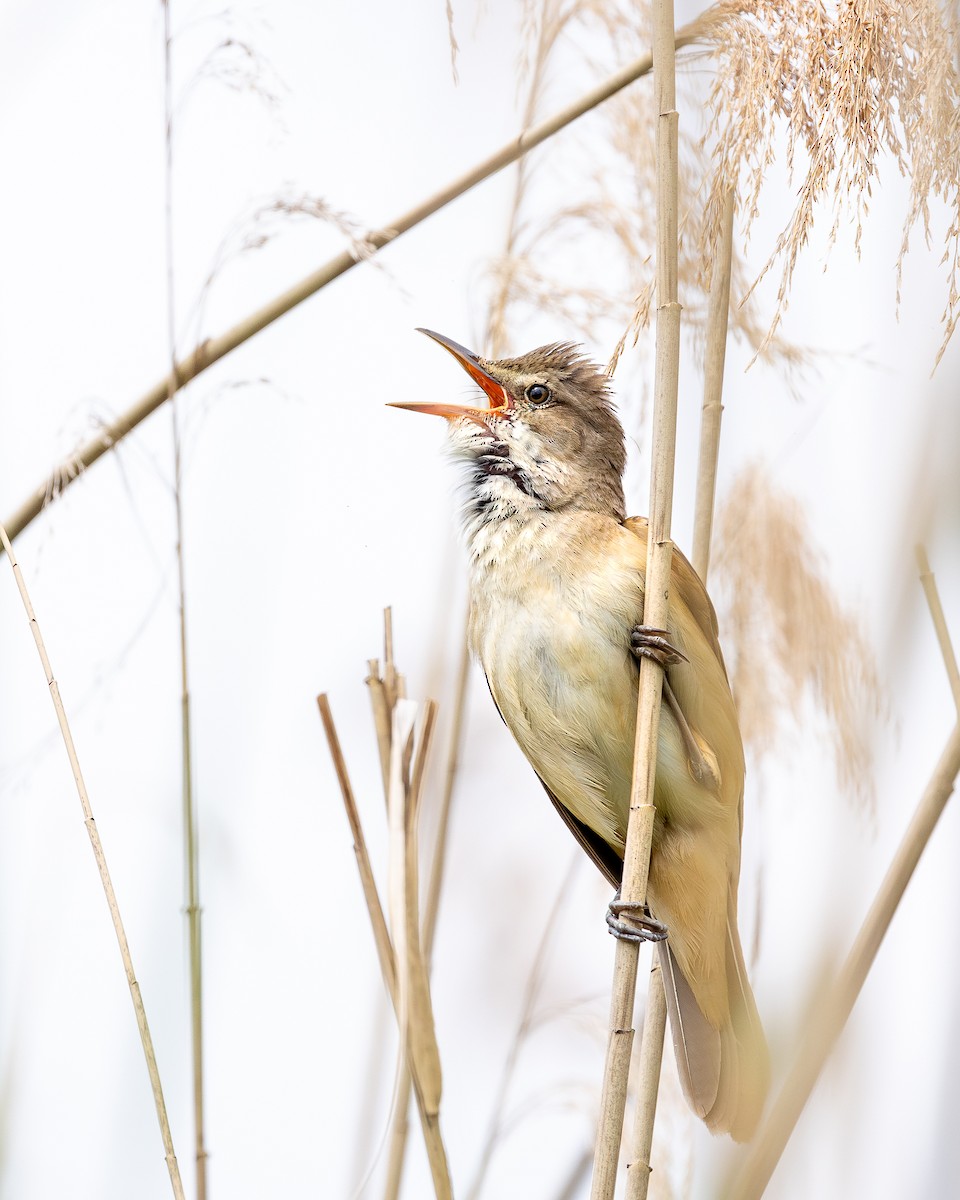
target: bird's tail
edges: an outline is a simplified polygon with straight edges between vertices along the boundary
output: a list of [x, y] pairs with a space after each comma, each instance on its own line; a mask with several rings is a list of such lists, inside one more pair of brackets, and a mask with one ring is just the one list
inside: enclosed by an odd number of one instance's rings
[[659, 943], [659, 955], [677, 1064], [682, 1087], [689, 1104], [714, 1133], [728, 1133], [738, 1142], [748, 1141], [756, 1130], [769, 1086], [769, 1063], [766, 1042], [747, 974], [734, 916], [727, 920], [726, 967], [729, 1015], [716, 1029], [706, 1018], [667, 941]]

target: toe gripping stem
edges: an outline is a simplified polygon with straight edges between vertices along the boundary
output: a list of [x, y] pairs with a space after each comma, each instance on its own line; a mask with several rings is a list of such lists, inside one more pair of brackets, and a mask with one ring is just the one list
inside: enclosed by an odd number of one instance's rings
[[646, 942], [659, 942], [667, 939], [668, 933], [667, 926], [653, 918], [646, 904], [634, 903], [622, 901], [619, 889], [607, 910], [606, 921], [610, 934], [618, 939], [640, 944]]

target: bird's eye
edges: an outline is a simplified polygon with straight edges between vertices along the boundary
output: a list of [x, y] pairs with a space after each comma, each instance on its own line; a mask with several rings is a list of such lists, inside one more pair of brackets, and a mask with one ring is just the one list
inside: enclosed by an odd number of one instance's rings
[[549, 399], [551, 394], [549, 388], [541, 384], [533, 384], [526, 389], [526, 397], [531, 403], [539, 405], [544, 403]]

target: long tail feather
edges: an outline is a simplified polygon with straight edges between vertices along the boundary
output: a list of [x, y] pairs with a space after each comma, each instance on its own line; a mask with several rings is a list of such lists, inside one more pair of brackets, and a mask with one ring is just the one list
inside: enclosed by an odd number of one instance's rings
[[704, 1120], [715, 1105], [720, 1082], [721, 1066], [721, 1034], [709, 1024], [701, 1013], [693, 993], [677, 962], [668, 942], [662, 942], [657, 945], [676, 1060], [682, 1088], [689, 1104]]
[[759, 1121], [769, 1085], [769, 1067], [766, 1043], [747, 975], [735, 924], [728, 921], [726, 958], [729, 1017], [718, 1029], [708, 1022], [697, 1003], [695, 994], [667, 942], [659, 944], [658, 950], [679, 1077], [687, 1101], [713, 1132], [730, 1134], [736, 1141], [749, 1141]]

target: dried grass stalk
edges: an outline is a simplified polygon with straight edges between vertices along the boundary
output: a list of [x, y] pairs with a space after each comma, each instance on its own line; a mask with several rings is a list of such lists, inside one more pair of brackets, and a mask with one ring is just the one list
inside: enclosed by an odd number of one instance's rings
[[[666, 628], [672, 551], [670, 536], [676, 433], [680, 332], [680, 307], [677, 291], [678, 179], [678, 114], [676, 110], [674, 13], [672, 0], [656, 0], [654, 11], [654, 39], [655, 83], [658, 112], [657, 143], [657, 326], [650, 519], [643, 620], [646, 625]], [[608, 1047], [597, 1138], [591, 1200], [613, 1200], [629, 1069], [638, 956], [637, 944], [617, 940]], [[644, 904], [654, 816], [652, 803], [663, 670], [649, 659], [641, 660], [633, 774], [621, 896], [627, 903]], [[652, 1117], [656, 1103], [647, 1107]]]
[[389, 793], [389, 779], [392, 737], [392, 715], [397, 699], [405, 695], [405, 679], [396, 669], [393, 647], [392, 611], [389, 605], [384, 611], [384, 672], [381, 678], [379, 661], [373, 659], [368, 662], [369, 673], [365, 680], [369, 690], [380, 759], [385, 802]]
[[434, 706], [428, 706], [417, 762], [411, 775], [411, 761], [418, 706], [412, 701], [400, 700], [394, 708], [388, 817], [390, 834], [390, 912], [399, 982], [399, 1019], [414, 1075], [419, 1079], [427, 1113], [433, 1116], [438, 1114], [442, 1088], [439, 1052], [436, 1040], [426, 963], [421, 949], [419, 916], [417, 830], [419, 787], [425, 750], [432, 730]]
[[925, 594], [944, 661], [954, 701], [960, 712], [960, 672], [950, 637], [934, 576], [931, 569], [925, 547], [919, 544], [916, 548], [916, 555], [920, 576], [920, 580]]
[[166, 281], [167, 346], [171, 371], [168, 381], [173, 449], [174, 481], [173, 491], [176, 539], [181, 691], [182, 800], [186, 903], [185, 908], [189, 952], [192, 1089], [196, 1194], [197, 1200], [207, 1200], [207, 1153], [205, 1145], [203, 1044], [203, 1020], [199, 832], [193, 785], [191, 701], [188, 668], [181, 439], [176, 390], [172, 384], [176, 373], [176, 338], [173, 236], [173, 128], [172, 39], [170, 0], [163, 0], [164, 76], [164, 206]]
[[[444, 788], [441, 801], [422, 926], [423, 952], [429, 971], [438, 916], [445, 862], [450, 810], [457, 772], [463, 733], [470, 660], [468, 640], [464, 634], [455, 691], [452, 723], [446, 763]], [[399, 1193], [407, 1142], [409, 1123], [407, 1119], [411, 1078], [408, 1066], [403, 1063], [398, 1081], [397, 1098], [390, 1134], [384, 1200], [395, 1200]]]
[[702, 408], [694, 522], [692, 564], [703, 582], [707, 579], [713, 523], [722, 410], [722, 391], [729, 319], [734, 206], [734, 193], [728, 189], [725, 197], [709, 302], [704, 377], [704, 396]]
[[316, 698], [331, 757], [337, 777], [351, 831], [361, 884], [371, 923], [382, 976], [393, 1005], [397, 1007], [398, 993], [394, 952], [379, 896], [355, 798], [327, 695], [323, 693]]
[[77, 789], [87, 830], [118, 942], [146, 1062], [159, 1122], [167, 1167], [175, 1200], [184, 1200], [184, 1194], [167, 1114], [155, 1053], [144, 1007], [117, 901], [66, 714], [24, 579], [5, 528], [0, 525], [0, 542], [8, 557], [40, 658]]
[[632, 1161], [628, 1162], [626, 1200], [643, 1200], [647, 1196], [649, 1181], [652, 1170], [651, 1161], [653, 1133], [658, 1097], [667, 1014], [666, 997], [658, 958], [654, 956], [650, 975], [641, 1046]]
[[[400, 1018], [400, 981], [394, 952], [376, 885], [353, 791], [326, 694], [318, 697], [319, 710], [350, 823], [362, 885], [374, 934], [382, 975], [399, 1022]], [[446, 1154], [436, 1112], [429, 1112], [417, 1074], [418, 1062], [415, 1058], [411, 1064], [414, 1087], [435, 1193], [437, 1200], [452, 1200], [452, 1191]], [[406, 1058], [405, 1042], [401, 1038], [401, 1057]], [[423, 773], [421, 765], [415, 773], [415, 778]], [[433, 717], [429, 716], [429, 723], [432, 728]], [[428, 1082], [427, 1092], [432, 1091]], [[423, 745], [424, 757], [427, 746]]]
[[736, 188], [748, 223], [760, 211], [759, 194], [768, 169], [781, 152], [781, 135], [786, 134], [788, 169], [804, 164], [796, 206], [760, 277], [780, 264], [777, 306], [768, 337], [772, 336], [785, 308], [799, 253], [809, 239], [819, 206], [833, 205], [829, 244], [835, 241], [842, 223], [853, 223], [859, 253], [862, 225], [884, 153], [910, 181], [910, 196], [897, 260], [898, 282], [912, 229], [919, 225], [929, 245], [932, 239], [931, 204], [937, 198], [946, 205], [948, 225], [942, 262], [947, 268], [947, 299], [942, 318], [944, 333], [938, 362], [960, 318], [960, 124], [955, 117], [960, 106], [960, 26], [955, 12], [933, 0], [853, 0], [836, 6], [800, 0], [723, 0], [712, 10], [720, 18], [713, 26], [716, 68], [711, 102], [716, 178], [706, 209], [704, 244], [713, 244], [727, 189]]

